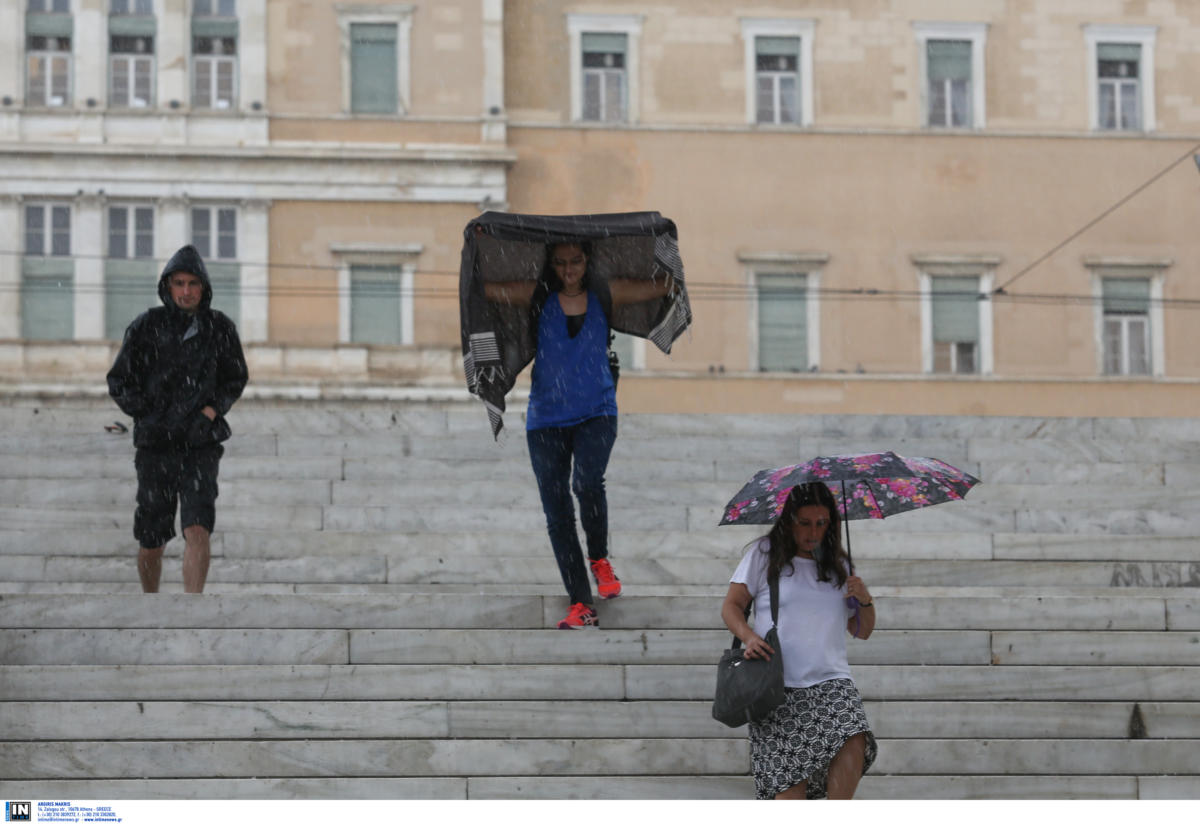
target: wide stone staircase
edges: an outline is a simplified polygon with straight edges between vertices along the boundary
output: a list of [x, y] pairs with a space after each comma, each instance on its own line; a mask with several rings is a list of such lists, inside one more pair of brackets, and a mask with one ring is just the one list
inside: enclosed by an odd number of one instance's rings
[[965, 501], [851, 526], [854, 558], [878, 605], [878, 630], [868, 642], [850, 642], [851, 662], [880, 746], [878, 761], [860, 786], [860, 798], [1200, 798], [1200, 509], [1196, 505], [1200, 425], [1190, 420], [624, 415], [609, 474], [613, 560], [626, 594], [600, 606], [602, 629], [570, 633], [552, 629], [565, 610], [517, 414], [508, 414], [508, 438], [495, 444], [477, 402], [244, 399], [230, 416], [235, 432], [223, 462], [209, 586], [203, 596], [182, 596], [179, 539], [168, 546], [162, 595], [140, 595], [131, 528], [135, 484], [129, 435], [104, 431], [121, 413], [94, 395], [0, 398], [0, 796], [41, 798], [747, 798], [753, 795], [745, 730], [727, 730], [708, 715], [717, 658], [730, 639], [717, 614], [730, 574], [757, 528], [716, 527], [724, 503], [756, 470], [812, 456], [883, 449], [944, 459], [984, 479]]

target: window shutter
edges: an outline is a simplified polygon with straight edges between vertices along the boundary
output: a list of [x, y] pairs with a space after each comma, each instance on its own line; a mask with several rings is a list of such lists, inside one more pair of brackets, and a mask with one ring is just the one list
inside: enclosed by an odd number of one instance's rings
[[398, 96], [398, 83], [397, 26], [393, 24], [350, 24], [351, 52], [351, 111], [362, 113], [396, 113], [399, 107]]
[[969, 80], [971, 76], [971, 41], [930, 40], [927, 44], [927, 70], [930, 81], [953, 80]]
[[602, 53], [625, 54], [627, 46], [627, 35], [623, 33], [585, 33], [581, 34], [581, 48], [583, 53]]
[[109, 35], [140, 37], [154, 37], [156, 33], [156, 18], [152, 16], [115, 15], [109, 17]]
[[931, 284], [931, 310], [933, 339], [934, 343], [979, 342], [979, 280], [974, 277], [934, 277]]
[[23, 263], [21, 294], [21, 334], [23, 338], [33, 340], [69, 340], [74, 338], [74, 260], [44, 259], [26, 259]]
[[241, 290], [240, 285], [240, 265], [233, 263], [206, 262], [211, 287], [213, 291], [213, 297], [210, 307], [225, 314], [237, 325], [240, 321]]
[[773, 57], [790, 57], [798, 60], [800, 49], [800, 38], [794, 37], [781, 37], [761, 36], [755, 38], [755, 48], [757, 56]]
[[1145, 314], [1149, 311], [1150, 291], [1150, 281], [1146, 278], [1104, 278], [1103, 283], [1103, 308], [1105, 313], [1126, 314]]
[[807, 347], [807, 277], [803, 275], [758, 275], [759, 334], [759, 368], [763, 371], [790, 371], [807, 370], [809, 366]]
[[230, 38], [237, 38], [239, 30], [239, 22], [237, 18], [207, 17], [193, 17], [191, 28], [193, 37]]
[[400, 270], [385, 266], [351, 266], [351, 341], [358, 343], [399, 344], [402, 340], [400, 324], [401, 298], [400, 287]]
[[73, 16], [69, 14], [43, 13], [28, 13], [26, 17], [26, 34], [30, 36], [51, 37], [73, 37]]
[[128, 325], [140, 314], [150, 308], [160, 304], [157, 292], [158, 275], [155, 262], [146, 260], [117, 260], [109, 259], [105, 266], [105, 336], [111, 340], [121, 340]]
[[1098, 43], [1097, 48], [1097, 59], [1103, 61], [1139, 61], [1141, 54], [1141, 45], [1136, 43]]

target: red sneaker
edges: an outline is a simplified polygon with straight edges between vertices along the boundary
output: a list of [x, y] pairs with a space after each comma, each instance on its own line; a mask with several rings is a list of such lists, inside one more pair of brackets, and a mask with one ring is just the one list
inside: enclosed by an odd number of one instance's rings
[[608, 558], [594, 560], [589, 560], [593, 576], [597, 584], [599, 597], [606, 600], [618, 597], [621, 593], [622, 589], [619, 579], [615, 574]]
[[580, 629], [588, 627], [599, 627], [598, 614], [594, 608], [580, 602], [572, 605], [566, 617], [558, 623], [558, 629]]

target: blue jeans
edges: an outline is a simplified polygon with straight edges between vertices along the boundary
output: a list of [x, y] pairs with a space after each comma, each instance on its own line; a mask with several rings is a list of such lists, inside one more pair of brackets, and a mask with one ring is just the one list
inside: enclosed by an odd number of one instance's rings
[[604, 476], [617, 433], [617, 416], [602, 416], [568, 427], [555, 427], [527, 430], [527, 440], [532, 466], [538, 485], [550, 540], [570, 602], [590, 604], [594, 601], [576, 527], [571, 491], [579, 500], [580, 518], [587, 541], [589, 559], [598, 560], [608, 556], [607, 506]]

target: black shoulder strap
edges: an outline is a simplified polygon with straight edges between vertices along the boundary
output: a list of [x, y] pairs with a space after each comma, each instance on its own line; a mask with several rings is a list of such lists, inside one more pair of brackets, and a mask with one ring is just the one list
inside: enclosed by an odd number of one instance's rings
[[[779, 596], [778, 598], [779, 585], [778, 576], [768, 578], [771, 615], [773, 624], [773, 628], [777, 629], [778, 609]], [[732, 646], [733, 650], [739, 648], [741, 644], [740, 639], [735, 636]], [[745, 610], [744, 616], [748, 621], [751, 611], [752, 604], [748, 604]]]

